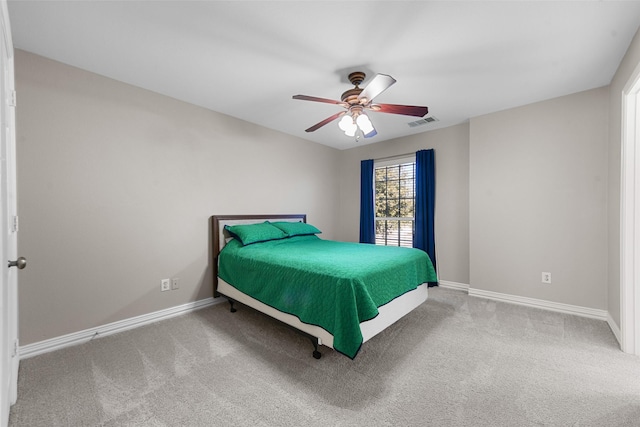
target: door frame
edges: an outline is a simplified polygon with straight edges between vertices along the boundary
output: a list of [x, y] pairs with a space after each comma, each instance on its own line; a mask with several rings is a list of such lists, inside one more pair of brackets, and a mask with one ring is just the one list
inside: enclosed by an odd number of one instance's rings
[[640, 356], [640, 64], [638, 64], [624, 88], [622, 92], [621, 166], [620, 235], [620, 321], [621, 347], [622, 351]]
[[0, 264], [0, 301], [3, 312], [0, 317], [2, 324], [0, 351], [0, 376], [2, 383], [0, 394], [0, 422], [2, 426], [7, 425], [11, 405], [17, 401], [17, 378], [19, 365], [18, 338], [17, 268], [8, 268], [8, 260], [17, 260], [17, 210], [16, 185], [15, 104], [14, 55], [7, 1], [0, 0], [0, 11], [0, 83], [0, 121], [4, 126], [0, 130], [0, 152], [4, 157], [0, 171], [1, 188], [0, 192], [2, 212], [0, 216]]

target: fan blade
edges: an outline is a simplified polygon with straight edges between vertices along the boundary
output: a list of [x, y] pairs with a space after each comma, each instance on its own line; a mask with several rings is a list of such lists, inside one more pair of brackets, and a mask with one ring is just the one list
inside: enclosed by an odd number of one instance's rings
[[329, 99], [310, 96], [302, 95], [296, 95], [292, 97], [294, 99], [310, 101], [328, 103], [333, 104], [340, 105], [346, 108], [349, 106], [345, 102], [334, 100]]
[[387, 89], [397, 81], [394, 78], [388, 75], [382, 74], [377, 74], [367, 85], [362, 91], [358, 97], [359, 101], [360, 100], [364, 99], [366, 104], [371, 102], [371, 100], [380, 94]]
[[428, 107], [422, 106], [413, 106], [390, 104], [377, 104], [367, 107], [373, 111], [386, 113], [422, 117], [428, 113]]
[[333, 121], [339, 118], [348, 112], [346, 111], [342, 111], [340, 112], [335, 114], [316, 124], [309, 128], [304, 131], [308, 132], [312, 132]]

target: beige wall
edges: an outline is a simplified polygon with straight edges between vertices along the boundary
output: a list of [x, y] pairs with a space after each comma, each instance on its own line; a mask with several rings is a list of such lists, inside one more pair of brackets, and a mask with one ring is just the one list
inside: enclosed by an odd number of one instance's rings
[[434, 149], [436, 170], [436, 201], [435, 224], [436, 254], [439, 279], [464, 284], [469, 284], [469, 230], [468, 213], [469, 207], [468, 178], [469, 128], [467, 123], [447, 128], [414, 135], [399, 139], [364, 146], [343, 151], [340, 158], [340, 213], [340, 235], [343, 240], [358, 241], [359, 235], [360, 161], [367, 159], [377, 159], [415, 152], [422, 149]]
[[[607, 309], [607, 167], [608, 91], [605, 87], [470, 119], [470, 286], [475, 289], [533, 298], [597, 309]], [[552, 272], [552, 284], [541, 284], [541, 272]]]
[[[20, 343], [24, 345], [212, 296], [208, 238], [210, 215], [249, 213], [308, 213], [308, 220], [323, 230], [325, 238], [337, 238], [338, 150], [298, 139], [27, 53], [16, 51], [18, 180], [20, 225], [19, 248], [30, 264], [20, 275]], [[181, 289], [160, 293], [160, 279], [179, 276]]]
[[609, 176], [608, 207], [609, 243], [608, 262], [609, 266], [608, 285], [608, 310], [611, 317], [618, 326], [620, 326], [620, 200], [621, 170], [621, 129], [622, 117], [621, 113], [622, 97], [622, 91], [634, 71], [640, 64], [640, 32], [637, 32], [610, 85], [609, 138], [608, 160]]

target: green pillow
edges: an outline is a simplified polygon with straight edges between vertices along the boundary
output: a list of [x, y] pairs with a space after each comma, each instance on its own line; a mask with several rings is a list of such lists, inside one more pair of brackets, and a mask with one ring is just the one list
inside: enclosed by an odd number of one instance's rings
[[227, 230], [244, 245], [261, 242], [286, 238], [287, 236], [283, 231], [276, 227], [265, 221], [265, 223], [245, 224], [230, 226], [226, 225], [225, 228]]
[[285, 233], [290, 237], [300, 235], [309, 235], [323, 233], [314, 226], [310, 224], [302, 222], [274, 222], [270, 224], [276, 227], [281, 230]]

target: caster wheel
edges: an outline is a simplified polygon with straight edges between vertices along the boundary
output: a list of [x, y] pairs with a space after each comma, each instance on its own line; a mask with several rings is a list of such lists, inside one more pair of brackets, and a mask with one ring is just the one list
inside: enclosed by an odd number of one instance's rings
[[320, 359], [322, 355], [319, 351], [315, 350], [313, 353], [313, 357], [316, 359]]

